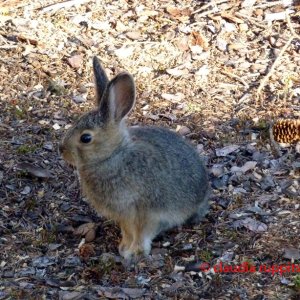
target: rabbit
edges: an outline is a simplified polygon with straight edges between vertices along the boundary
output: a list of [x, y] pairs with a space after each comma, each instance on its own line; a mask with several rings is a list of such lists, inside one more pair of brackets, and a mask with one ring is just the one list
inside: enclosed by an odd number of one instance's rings
[[83, 115], [67, 132], [59, 146], [60, 152], [65, 161], [76, 167], [82, 192], [88, 201], [100, 215], [113, 220], [120, 226], [122, 237], [119, 247], [119, 254], [127, 259], [150, 254], [152, 241], [160, 232], [182, 224], [187, 220], [195, 218], [201, 219], [207, 212], [209, 207], [208, 198], [210, 188], [207, 172], [198, 154], [192, 146], [176, 133], [170, 130], [158, 127], [126, 126], [125, 120], [135, 104], [135, 85], [133, 77], [128, 72], [123, 72], [109, 80], [97, 57], [93, 57], [93, 62], [96, 90], [97, 108]]

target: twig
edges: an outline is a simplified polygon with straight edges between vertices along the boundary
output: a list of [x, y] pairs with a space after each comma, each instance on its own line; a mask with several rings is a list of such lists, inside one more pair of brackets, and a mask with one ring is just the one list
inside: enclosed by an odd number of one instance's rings
[[[192, 11], [192, 15], [200, 12], [201, 11], [205, 10], [211, 6], [215, 6], [219, 4], [221, 4], [225, 2], [227, 2], [227, 0], [220, 0], [218, 1], [213, 1], [208, 3], [204, 5], [200, 8], [196, 10], [193, 13]], [[209, 11], [208, 14], [212, 12], [213, 11]]]
[[262, 21], [261, 21], [256, 18], [243, 14], [239, 12], [235, 12], [235, 15], [238, 17], [247, 19], [249, 22], [263, 29], [266, 29], [266, 25], [262, 24]]
[[230, 77], [242, 83], [246, 88], [247, 90], [249, 87], [250, 86], [246, 83], [244, 79], [236, 75], [226, 71], [222, 70], [221, 69], [221, 73]]
[[69, 8], [75, 5], [80, 5], [86, 2], [88, 2], [91, 0], [68, 0], [63, 2], [50, 5], [40, 9], [42, 14], [50, 11], [54, 11], [55, 12], [60, 9], [65, 8]]
[[268, 73], [263, 79], [260, 83], [260, 84], [257, 90], [257, 99], [260, 97], [262, 90], [270, 77], [273, 73], [276, 67], [279, 63], [281, 58], [291, 43], [295, 38], [300, 39], [300, 36], [297, 34], [296, 33], [291, 23], [290, 17], [289, 14], [286, 14], [287, 23], [292, 35], [281, 50], [277, 57], [273, 63]]
[[[284, 3], [284, 1], [280, 0], [278, 1], [272, 1], [262, 4], [257, 5], [252, 8], [254, 9], [261, 8], [265, 8], [274, 6], [279, 5], [284, 5]], [[291, 0], [289, 4], [292, 5], [292, 0]], [[285, 5], [285, 6], [289, 6], [287, 5]]]
[[300, 39], [300, 35], [297, 34], [294, 29], [291, 23], [290, 16], [291, 15], [287, 14], [287, 22], [289, 29], [291, 32], [293, 37], [296, 38]]

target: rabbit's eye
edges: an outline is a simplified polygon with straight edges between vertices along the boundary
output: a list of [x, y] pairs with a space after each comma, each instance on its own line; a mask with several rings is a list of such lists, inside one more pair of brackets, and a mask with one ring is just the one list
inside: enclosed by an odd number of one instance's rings
[[92, 136], [90, 134], [86, 133], [81, 135], [80, 140], [82, 143], [90, 143], [92, 139]]

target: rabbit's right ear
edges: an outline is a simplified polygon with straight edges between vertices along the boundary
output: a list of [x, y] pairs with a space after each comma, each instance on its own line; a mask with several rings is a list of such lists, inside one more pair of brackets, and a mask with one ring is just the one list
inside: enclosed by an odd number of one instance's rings
[[94, 55], [93, 62], [93, 67], [95, 79], [96, 89], [96, 97], [98, 105], [99, 105], [103, 96], [105, 90], [109, 82], [108, 78], [104, 69], [101, 65], [99, 59], [95, 56]]
[[106, 121], [120, 122], [130, 111], [133, 107], [135, 102], [135, 86], [133, 77], [127, 72], [124, 72], [119, 74], [111, 80], [105, 90], [104, 94], [100, 103], [99, 110], [101, 114]]

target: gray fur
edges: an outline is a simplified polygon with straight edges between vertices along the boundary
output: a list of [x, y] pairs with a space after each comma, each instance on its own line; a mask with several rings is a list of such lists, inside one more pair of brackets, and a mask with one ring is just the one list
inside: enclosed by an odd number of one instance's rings
[[[107, 106], [104, 117], [100, 103], [100, 108], [85, 115], [70, 129], [63, 141], [61, 147], [64, 158], [76, 166], [80, 177], [81, 188], [89, 201], [99, 213], [118, 222], [124, 235], [120, 251], [125, 257], [132, 254], [136, 254], [139, 247], [147, 254], [150, 250], [151, 241], [159, 232], [180, 224], [196, 216], [203, 217], [208, 209], [208, 202], [209, 186], [207, 172], [199, 156], [193, 147], [177, 134], [167, 129], [155, 127], [126, 127], [123, 121], [114, 116], [125, 117], [134, 104], [134, 85], [132, 77], [123, 72], [121, 76], [117, 77], [108, 83], [102, 100]], [[78, 142], [79, 135], [85, 130], [91, 130], [94, 140], [92, 145], [83, 145]], [[127, 96], [114, 96], [124, 89]], [[135, 234], [135, 227], [142, 227], [138, 230]], [[118, 102], [122, 104], [123, 108], [119, 108]], [[114, 89], [119, 89], [116, 93]], [[115, 101], [116, 105], [111, 102]]]

